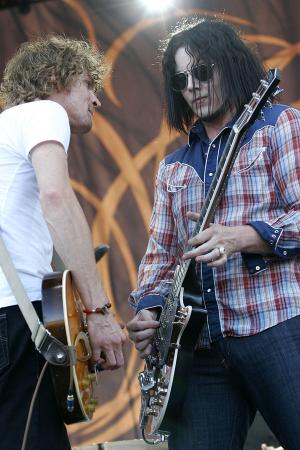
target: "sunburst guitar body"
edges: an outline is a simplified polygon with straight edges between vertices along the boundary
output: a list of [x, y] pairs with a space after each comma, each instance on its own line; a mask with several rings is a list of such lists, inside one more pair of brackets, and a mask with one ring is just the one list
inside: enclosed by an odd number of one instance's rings
[[97, 402], [93, 395], [93, 382], [96, 378], [91, 361], [92, 354], [89, 339], [85, 317], [82, 311], [82, 305], [69, 269], [62, 272], [54, 272], [49, 274], [44, 277], [42, 285], [43, 301], [43, 318], [44, 324], [51, 334], [64, 344], [75, 348], [75, 364], [69, 367], [51, 365], [51, 372], [55, 390], [56, 397], [63, 419], [66, 424], [71, 424], [83, 421], [87, 421], [91, 419], [95, 410]]

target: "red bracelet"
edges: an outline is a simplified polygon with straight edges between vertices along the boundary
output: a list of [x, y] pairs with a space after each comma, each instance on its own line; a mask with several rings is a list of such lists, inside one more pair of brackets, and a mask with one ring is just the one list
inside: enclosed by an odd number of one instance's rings
[[108, 309], [112, 307], [111, 303], [106, 303], [104, 306], [95, 308], [96, 309], [87, 309], [89, 308], [83, 309], [83, 312], [88, 315], [93, 314], [93, 313], [105, 315], [107, 312], [108, 314]]

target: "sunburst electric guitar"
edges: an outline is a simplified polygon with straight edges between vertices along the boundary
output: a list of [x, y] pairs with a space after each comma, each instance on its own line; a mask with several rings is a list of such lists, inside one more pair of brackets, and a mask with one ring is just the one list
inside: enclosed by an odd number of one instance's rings
[[[43, 323], [52, 335], [64, 344], [75, 348], [75, 360], [72, 366], [50, 366], [56, 397], [63, 420], [67, 424], [71, 424], [92, 419], [97, 403], [93, 393], [93, 383], [96, 379], [96, 372], [91, 360], [92, 354], [83, 306], [69, 270], [50, 273], [44, 277], [42, 284], [43, 307]], [[95, 253], [96, 262], [107, 252], [107, 246], [102, 245], [96, 248]]]
[[[139, 375], [139, 380], [141, 391], [140, 427], [145, 441], [151, 444], [160, 442], [166, 439], [170, 433], [170, 429], [176, 424], [176, 417], [180, 412], [185, 393], [186, 384], [193, 357], [194, 348], [201, 329], [206, 320], [206, 312], [198, 284], [191, 275], [191, 261], [182, 261], [176, 268], [173, 281], [159, 318], [160, 326], [155, 332], [151, 354], [146, 358], [144, 369]], [[213, 220], [213, 216], [223, 194], [232, 167], [245, 134], [248, 129], [262, 112], [262, 108], [267, 104], [271, 107], [270, 97], [274, 97], [280, 91], [277, 87], [280, 80], [278, 69], [269, 70], [266, 78], [261, 81], [259, 87], [234, 124], [202, 208], [197, 223], [193, 232], [193, 236], [207, 228]], [[192, 247], [187, 247], [185, 251], [189, 251]], [[189, 291], [184, 287], [188, 287]]]

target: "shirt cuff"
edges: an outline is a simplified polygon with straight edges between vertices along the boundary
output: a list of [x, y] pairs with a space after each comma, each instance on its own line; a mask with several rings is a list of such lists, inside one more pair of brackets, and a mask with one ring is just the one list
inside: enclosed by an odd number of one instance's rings
[[[275, 228], [271, 226], [265, 222], [261, 221], [253, 221], [247, 224], [251, 226], [257, 231], [260, 236], [270, 247], [270, 249], [274, 255], [277, 255], [277, 244], [282, 232], [282, 228]], [[267, 269], [267, 264], [262, 255], [256, 254], [246, 253], [242, 253], [243, 261], [251, 275], [255, 275]]]
[[246, 253], [242, 253], [242, 258], [250, 274], [253, 275], [257, 274], [267, 269], [267, 264], [263, 257], [261, 255], [255, 254]]
[[295, 256], [295, 250], [293, 249], [285, 248], [277, 244], [278, 243], [284, 229], [277, 227], [277, 228], [270, 225], [265, 222], [261, 221], [253, 221], [248, 224], [253, 227], [258, 233], [261, 237], [270, 247], [274, 255], [285, 258], [287, 258]]
[[158, 308], [162, 308], [164, 303], [164, 297], [160, 295], [156, 294], [151, 294], [143, 297], [138, 304], [136, 308], [136, 313], [141, 310], [143, 309]]

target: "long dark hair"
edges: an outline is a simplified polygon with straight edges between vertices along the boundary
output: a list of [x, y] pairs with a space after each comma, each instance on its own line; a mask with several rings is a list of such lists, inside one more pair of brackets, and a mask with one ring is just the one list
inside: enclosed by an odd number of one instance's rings
[[202, 62], [209, 65], [214, 64], [219, 74], [221, 81], [221, 93], [225, 108], [234, 108], [238, 113], [249, 100], [253, 92], [257, 89], [259, 82], [265, 75], [265, 71], [253, 49], [249, 48], [241, 39], [238, 32], [230, 25], [217, 18], [206, 18], [194, 18], [190, 21], [184, 20], [179, 23], [162, 48], [163, 52], [162, 64], [166, 105], [166, 115], [169, 128], [182, 132], [187, 133], [195, 119], [195, 115], [180, 92], [172, 91], [170, 80], [172, 75], [176, 72], [175, 53], [180, 47], [184, 47], [188, 54], [192, 55], [195, 66]]

